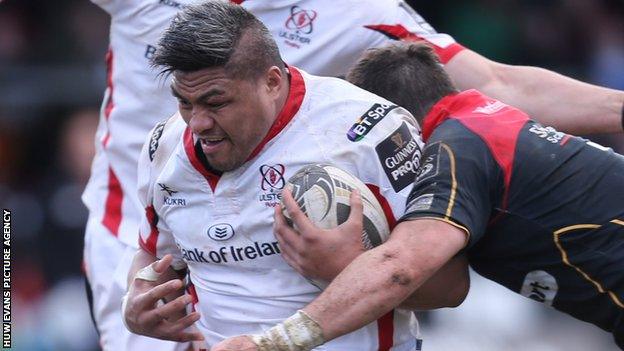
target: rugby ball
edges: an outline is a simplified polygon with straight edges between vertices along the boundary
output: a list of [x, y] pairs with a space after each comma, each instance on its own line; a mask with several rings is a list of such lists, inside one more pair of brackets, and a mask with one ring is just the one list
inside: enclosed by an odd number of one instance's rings
[[[301, 209], [316, 226], [323, 229], [330, 229], [336, 227], [348, 219], [350, 211], [350, 194], [353, 189], [359, 189], [363, 205], [363, 226], [362, 241], [366, 250], [376, 246], [386, 241], [389, 236], [390, 231], [388, 223], [382, 207], [376, 197], [361, 180], [343, 170], [333, 166], [324, 164], [315, 164], [305, 166], [295, 173], [287, 182], [286, 187], [290, 188], [294, 198]], [[323, 289], [328, 283], [309, 279], [314, 285]], [[282, 203], [284, 215], [291, 225], [289, 216]]]

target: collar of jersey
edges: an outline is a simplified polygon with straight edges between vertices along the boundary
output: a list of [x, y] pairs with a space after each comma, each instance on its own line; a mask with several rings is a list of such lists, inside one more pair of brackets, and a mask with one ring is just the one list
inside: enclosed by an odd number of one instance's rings
[[[287, 68], [290, 80], [290, 85], [287, 100], [267, 134], [252, 152], [246, 161], [250, 160], [257, 156], [267, 143], [280, 133], [284, 128], [293, 118], [299, 110], [304, 98], [306, 90], [305, 84], [301, 73], [297, 68], [287, 65]], [[189, 127], [187, 125], [184, 135], [184, 145], [185, 151], [193, 167], [206, 178], [213, 191], [221, 175], [219, 175], [206, 168], [199, 158], [195, 146], [195, 140]]]
[[422, 132], [424, 141], [427, 141], [435, 129], [435, 128], [461, 110], [468, 108], [473, 108], [480, 102], [486, 100], [485, 96], [476, 90], [472, 89], [448, 95], [439, 100], [436, 104], [435, 103], [423, 120]]

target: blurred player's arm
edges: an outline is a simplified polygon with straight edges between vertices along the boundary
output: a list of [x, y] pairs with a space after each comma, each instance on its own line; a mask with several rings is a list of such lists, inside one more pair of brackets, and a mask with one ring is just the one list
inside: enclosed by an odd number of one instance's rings
[[[585, 83], [542, 68], [526, 66], [508, 65], [492, 61], [456, 43], [453, 38], [445, 34], [436, 32], [418, 13], [402, 2], [398, 3], [395, 20], [388, 19], [383, 25], [366, 27], [382, 33], [391, 38], [409, 41], [425, 41], [434, 47], [446, 70], [460, 90], [476, 89], [492, 97], [519, 108], [541, 123], [572, 134], [605, 133], [616, 133], [623, 132], [623, 118], [624, 92]], [[412, 31], [396, 29], [394, 23], [401, 23]]]
[[445, 65], [445, 69], [460, 90], [477, 89], [490, 96], [523, 110], [542, 124], [553, 126], [562, 131], [574, 134], [605, 133], [623, 132], [623, 119], [624, 91], [614, 90], [585, 83], [542, 68], [502, 64], [488, 59], [467, 48], [458, 53]]

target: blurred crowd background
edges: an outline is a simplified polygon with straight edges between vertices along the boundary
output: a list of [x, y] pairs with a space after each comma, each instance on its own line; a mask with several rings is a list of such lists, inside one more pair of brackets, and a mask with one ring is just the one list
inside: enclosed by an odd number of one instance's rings
[[[97, 350], [97, 336], [89, 318], [81, 268], [83, 234], [87, 213], [79, 197], [88, 179], [100, 104], [105, 84], [104, 54], [107, 48], [109, 18], [101, 9], [86, 0], [37, 1], [33, 0], [0, 0], [0, 205], [13, 211], [13, 272], [13, 344], [15, 350], [47, 351], [52, 350]], [[624, 0], [431, 0], [408, 2], [439, 31], [453, 35], [459, 42], [492, 59], [506, 63], [541, 66], [585, 81], [624, 90]], [[500, 287], [475, 277], [472, 290], [465, 304], [456, 310], [447, 310], [421, 315], [425, 350], [616, 350], [608, 335], [594, 327], [548, 311], [532, 301], [517, 297]], [[591, 139], [624, 153], [624, 135], [590, 136]]]

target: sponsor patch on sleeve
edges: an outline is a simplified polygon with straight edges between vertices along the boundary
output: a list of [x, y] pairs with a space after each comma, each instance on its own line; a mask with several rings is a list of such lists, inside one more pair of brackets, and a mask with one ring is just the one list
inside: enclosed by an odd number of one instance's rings
[[430, 209], [432, 205], [434, 197], [434, 194], [423, 194], [408, 203], [406, 207], [405, 213], [409, 213], [419, 211], [425, 211]]
[[415, 181], [415, 185], [438, 175], [439, 165], [440, 146], [440, 142], [437, 142], [426, 146], [423, 158], [421, 160], [421, 164], [416, 172]]
[[357, 120], [347, 133], [347, 136], [350, 141], [356, 142], [364, 138], [373, 128], [380, 121], [392, 110], [398, 107], [397, 105], [375, 103]]
[[417, 141], [411, 133], [407, 124], [403, 122], [400, 127], [392, 133], [375, 147], [376, 152], [384, 170], [395, 192], [399, 192], [409, 185], [413, 183], [422, 153]]
[[157, 149], [159, 144], [159, 140], [161, 137], [163, 133], [164, 128], [168, 120], [164, 120], [164, 121], [159, 122], [154, 129], [150, 137], [149, 142], [149, 148], [148, 150], [150, 161], [153, 161], [154, 157], [154, 155]]

